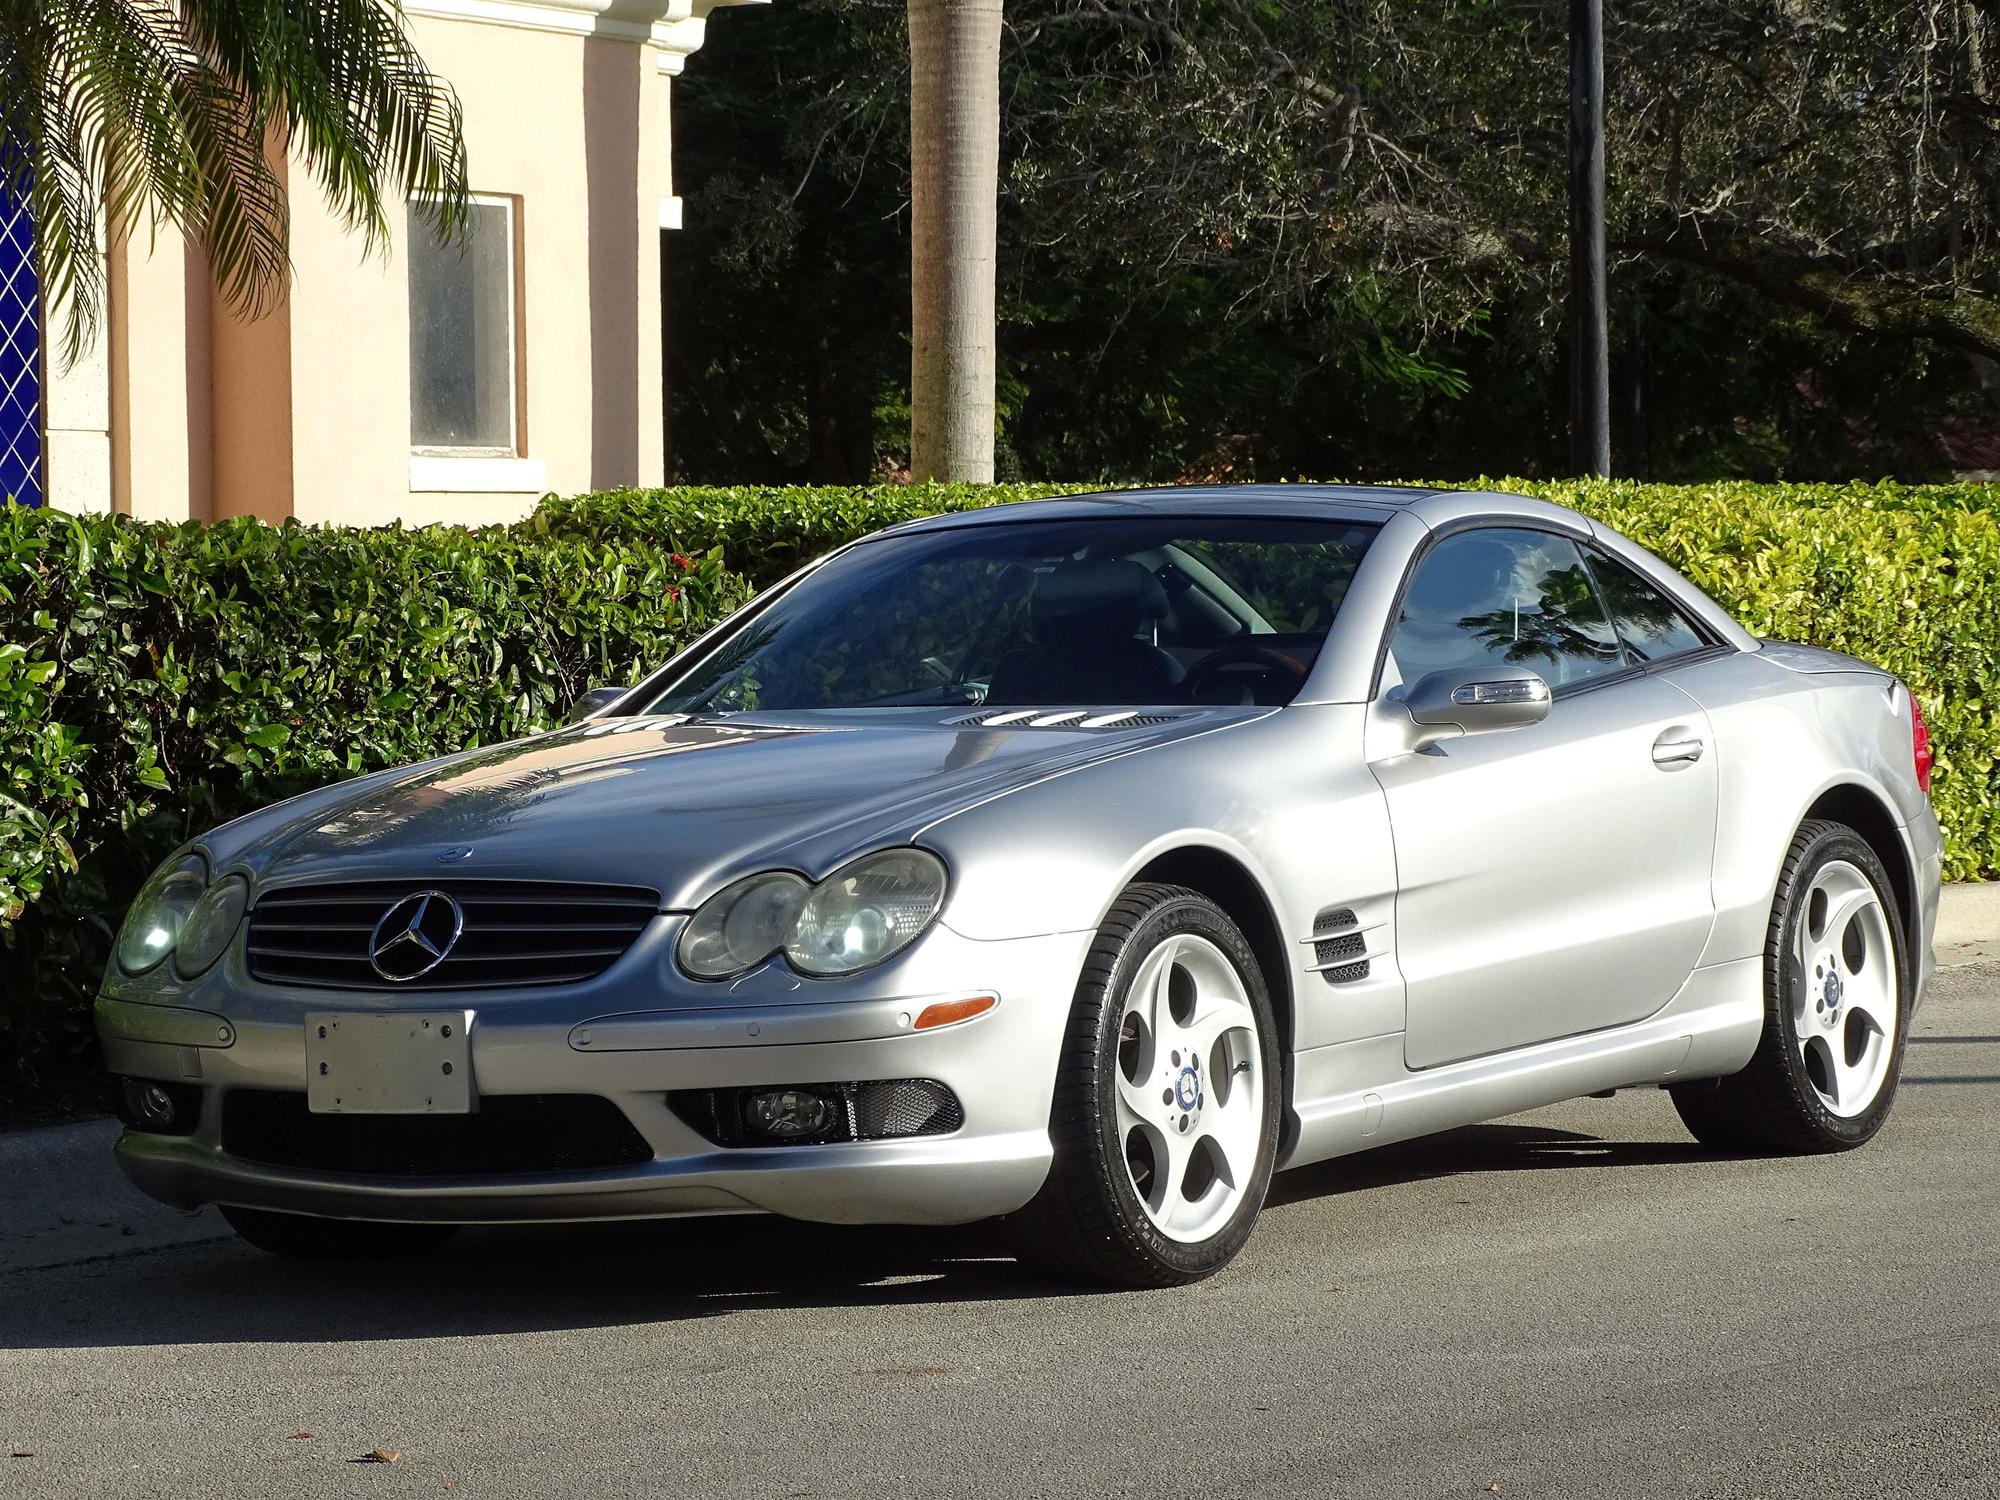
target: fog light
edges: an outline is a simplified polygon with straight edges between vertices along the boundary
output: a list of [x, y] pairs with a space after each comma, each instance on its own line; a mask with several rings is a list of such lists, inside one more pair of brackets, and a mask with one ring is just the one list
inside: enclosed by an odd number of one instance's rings
[[186, 1135], [194, 1129], [199, 1111], [199, 1091], [191, 1086], [165, 1084], [140, 1078], [124, 1078], [119, 1082], [118, 1112], [123, 1122], [134, 1129], [153, 1133]]
[[779, 1139], [797, 1140], [826, 1132], [834, 1118], [834, 1103], [821, 1094], [797, 1088], [782, 1088], [751, 1093], [745, 1103], [746, 1122], [753, 1132]]

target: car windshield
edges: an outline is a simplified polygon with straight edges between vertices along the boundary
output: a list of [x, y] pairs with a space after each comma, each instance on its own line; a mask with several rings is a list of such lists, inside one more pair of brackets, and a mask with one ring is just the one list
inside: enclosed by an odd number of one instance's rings
[[649, 706], [652, 712], [780, 711], [977, 704], [1072, 707], [1288, 703], [1302, 686], [1376, 527], [1351, 521], [1194, 516], [992, 523], [884, 537], [862, 543], [813, 572], [677, 677]]

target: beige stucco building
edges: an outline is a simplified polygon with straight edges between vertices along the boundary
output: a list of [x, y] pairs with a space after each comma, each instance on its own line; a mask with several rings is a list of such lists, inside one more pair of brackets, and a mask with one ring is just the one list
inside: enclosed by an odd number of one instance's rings
[[171, 520], [250, 516], [307, 523], [492, 522], [526, 515], [541, 494], [662, 480], [661, 232], [679, 226], [680, 204], [672, 189], [670, 108], [675, 81], [702, 41], [711, 10], [746, 0], [404, 0], [417, 50], [460, 97], [475, 207], [470, 244], [446, 249], [395, 213], [391, 242], [370, 249], [333, 214], [304, 174], [293, 174], [290, 245], [296, 276], [281, 306], [250, 321], [214, 297], [201, 255], [173, 234], [110, 238], [108, 317], [91, 352], [70, 368], [47, 365], [42, 418], [45, 496], [54, 505]]

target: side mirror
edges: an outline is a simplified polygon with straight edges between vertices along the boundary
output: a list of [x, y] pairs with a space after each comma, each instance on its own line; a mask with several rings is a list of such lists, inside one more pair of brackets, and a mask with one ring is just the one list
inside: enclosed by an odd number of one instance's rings
[[1483, 667], [1448, 669], [1427, 674], [1409, 689], [1403, 703], [1418, 731], [1413, 751], [1456, 736], [1525, 727], [1546, 719], [1553, 701], [1546, 680], [1525, 668], [1497, 665]]
[[565, 724], [574, 724], [590, 717], [623, 697], [629, 689], [613, 686], [600, 686], [586, 691], [577, 698], [565, 718]]

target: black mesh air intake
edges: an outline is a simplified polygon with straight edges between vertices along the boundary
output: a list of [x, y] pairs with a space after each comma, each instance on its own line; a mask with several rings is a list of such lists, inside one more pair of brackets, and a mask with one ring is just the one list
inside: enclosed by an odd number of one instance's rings
[[246, 1161], [321, 1173], [378, 1176], [480, 1177], [601, 1170], [651, 1161], [654, 1152], [610, 1099], [587, 1095], [498, 1095], [482, 1097], [475, 1113], [459, 1115], [358, 1115], [310, 1113], [304, 1093], [233, 1089], [225, 1097], [221, 1116], [223, 1152]]

